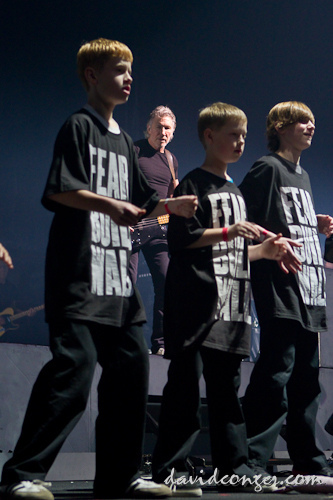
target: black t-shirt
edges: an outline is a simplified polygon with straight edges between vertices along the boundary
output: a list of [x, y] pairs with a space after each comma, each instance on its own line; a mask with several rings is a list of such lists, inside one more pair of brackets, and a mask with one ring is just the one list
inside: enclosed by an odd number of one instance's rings
[[225, 351], [247, 356], [249, 352], [251, 319], [249, 307], [250, 301], [250, 287], [247, 243], [243, 238], [195, 249], [185, 248], [200, 238], [206, 228], [229, 226], [235, 222], [247, 219], [244, 199], [236, 186], [231, 182], [198, 168], [188, 174], [176, 189], [175, 195], [193, 194], [198, 196], [199, 205], [195, 216], [189, 220], [171, 215], [169, 224], [168, 239], [171, 257], [167, 275], [165, 294], [164, 329], [166, 356], [172, 357], [183, 350], [204, 343], [208, 346]]
[[70, 208], [52, 201], [47, 196], [57, 193], [76, 190], [88, 190], [97, 194], [129, 202], [147, 209], [148, 214], [156, 205], [159, 199], [157, 194], [148, 184], [139, 167], [132, 140], [124, 131], [113, 133], [108, 127], [107, 123], [92, 110], [82, 109], [70, 117], [62, 127], [56, 140], [51, 168], [42, 200], [43, 205], [48, 209], [55, 212], [50, 232], [46, 263], [45, 305], [47, 321], [54, 321], [63, 317], [100, 323], [121, 326], [126, 322], [140, 322], [146, 320], [140, 297], [128, 274], [128, 264], [131, 251], [131, 240], [129, 228], [117, 225], [107, 215]]
[[[158, 194], [161, 199], [167, 198], [173, 191], [173, 181], [172, 176], [165, 152], [161, 153], [153, 148], [149, 143], [147, 139], [143, 139], [134, 143], [135, 149], [138, 155], [139, 161], [139, 165], [141, 169], [148, 181], [150, 186], [157, 191]], [[172, 154], [176, 180], [178, 177], [178, 162], [175, 156]]]
[[333, 263], [333, 236], [328, 237], [330, 238], [326, 238], [325, 243], [325, 248], [324, 259], [328, 262]]
[[303, 327], [313, 332], [326, 330], [326, 315], [325, 274], [310, 181], [307, 172], [298, 165], [292, 163], [275, 154], [270, 154], [259, 159], [253, 166], [239, 187], [245, 199], [250, 220], [276, 233], [280, 232], [285, 236], [296, 240], [300, 239], [303, 244], [301, 248], [293, 248], [302, 263], [302, 270], [295, 275], [283, 273], [276, 262], [265, 260], [251, 263], [251, 277], [252, 287], [260, 323], [268, 322], [272, 317], [291, 319], [300, 322]]

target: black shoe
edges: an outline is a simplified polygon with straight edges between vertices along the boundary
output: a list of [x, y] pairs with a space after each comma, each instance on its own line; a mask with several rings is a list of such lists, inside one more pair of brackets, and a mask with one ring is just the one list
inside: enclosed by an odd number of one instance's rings
[[271, 477], [271, 473], [270, 475], [267, 470], [263, 467], [258, 465], [249, 465], [249, 467], [254, 474], [257, 475], [261, 475], [261, 477]]
[[284, 479], [278, 479], [275, 475], [271, 475], [265, 468], [259, 465], [249, 464], [249, 468], [251, 469], [251, 474], [247, 475], [254, 480], [253, 490], [257, 492], [273, 492], [284, 491], [286, 486]]
[[285, 482], [282, 480], [277, 480], [277, 478], [272, 476], [261, 479], [256, 477], [243, 475], [243, 476], [233, 475], [223, 479], [223, 484], [219, 483], [217, 486], [217, 490], [221, 493], [269, 493], [281, 491], [281, 492], [285, 490]]

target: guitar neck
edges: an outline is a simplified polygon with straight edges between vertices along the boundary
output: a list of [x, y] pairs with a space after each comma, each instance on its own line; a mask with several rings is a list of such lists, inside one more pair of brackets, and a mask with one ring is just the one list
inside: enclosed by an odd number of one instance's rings
[[156, 225], [161, 225], [168, 224], [169, 220], [169, 216], [170, 215], [166, 214], [164, 215], [158, 216], [155, 218], [146, 218], [141, 220], [140, 222], [133, 226], [133, 229], [140, 229], [145, 228]]
[[11, 322], [15, 320], [28, 315], [34, 312], [37, 312], [45, 308], [44, 303], [43, 305], [37, 306], [25, 311], [19, 313], [15, 315], [10, 316], [10, 320]]
[[169, 223], [169, 214], [165, 214], [165, 215], [158, 216], [157, 219], [158, 223], [161, 225]]

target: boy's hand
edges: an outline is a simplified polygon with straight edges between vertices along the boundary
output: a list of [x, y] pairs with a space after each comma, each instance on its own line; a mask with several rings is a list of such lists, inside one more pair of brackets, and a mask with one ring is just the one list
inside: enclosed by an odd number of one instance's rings
[[[299, 242], [286, 237], [281, 236], [279, 239], [279, 243], [285, 245], [286, 251], [282, 257], [282, 258], [278, 260], [278, 264], [281, 269], [285, 274], [289, 274], [291, 272], [295, 274], [302, 269], [302, 264], [301, 262], [294, 252], [292, 247], [302, 247], [302, 243]], [[261, 229], [261, 233], [267, 237], [274, 237], [275, 234], [262, 228]]]
[[288, 238], [281, 238], [281, 241], [285, 242], [287, 251], [279, 263], [280, 268], [285, 274], [289, 274], [291, 272], [295, 274], [302, 269], [302, 263], [295, 254], [291, 246], [297, 247], [301, 247], [302, 244], [292, 240]]
[[230, 241], [239, 236], [245, 238], [250, 239], [254, 239], [256, 240], [260, 238], [260, 227], [255, 224], [251, 222], [245, 221], [241, 221], [228, 227], [227, 237], [229, 242]]
[[[293, 240], [290, 238], [280, 236], [279, 242], [286, 245], [286, 252], [278, 262], [281, 269], [286, 275], [291, 271], [294, 275], [303, 268], [301, 262], [295, 254], [292, 247], [300, 247], [303, 245], [298, 241]], [[263, 241], [263, 239], [272, 237], [276, 236], [275, 233], [271, 232], [260, 226], [257, 227], [260, 229], [261, 235], [260, 240]]]
[[[289, 238], [284, 237], [280, 234], [276, 235], [260, 226], [249, 222], [240, 222], [233, 225], [228, 228], [228, 240], [230, 240], [237, 236], [241, 236], [247, 238], [259, 241], [265, 238], [263, 243], [269, 242], [270, 246], [268, 247], [263, 247], [264, 252], [270, 251], [273, 257], [264, 257], [270, 259], [277, 260], [282, 271], [287, 274], [291, 271], [294, 275], [303, 268], [301, 262], [295, 254], [292, 247], [301, 247], [302, 244]], [[273, 245], [278, 245], [278, 247], [274, 249]]]
[[187, 218], [193, 217], [197, 209], [198, 203], [197, 196], [191, 195], [178, 196], [180, 197], [172, 198], [168, 199], [168, 203], [167, 203], [169, 211], [173, 214]]
[[0, 260], [3, 260], [7, 266], [11, 269], [15, 268], [14, 267], [9, 253], [4, 246], [0, 243]]
[[333, 233], [333, 217], [332, 217], [328, 215], [319, 214], [317, 215], [318, 231], [322, 234], [323, 234], [327, 237], [331, 236]]
[[48, 198], [56, 202], [72, 208], [89, 211], [94, 211], [109, 215], [114, 222], [118, 225], [125, 226], [131, 226], [136, 224], [147, 211], [127, 202], [99, 195], [88, 190], [72, 190], [53, 194], [48, 196]]
[[110, 204], [110, 209], [108, 214], [111, 218], [117, 225], [124, 226], [132, 226], [136, 224], [146, 212], [146, 210], [140, 208], [128, 202], [112, 199], [112, 201]]
[[267, 259], [280, 261], [284, 257], [287, 252], [287, 244], [282, 237], [282, 232], [272, 237], [267, 238], [262, 242], [261, 247], [262, 258], [266, 258]]

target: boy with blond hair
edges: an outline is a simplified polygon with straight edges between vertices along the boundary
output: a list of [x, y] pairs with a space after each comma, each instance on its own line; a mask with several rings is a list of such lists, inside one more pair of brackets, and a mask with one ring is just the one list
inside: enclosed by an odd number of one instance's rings
[[52, 500], [54, 496], [41, 482], [45, 477], [65, 440], [84, 412], [97, 362], [102, 366], [102, 373], [98, 388], [98, 415], [96, 423], [96, 468], [94, 491], [96, 498], [155, 497], [168, 496], [172, 493], [167, 487], [139, 478], [148, 387], [148, 351], [142, 331], [145, 315], [140, 297], [128, 274], [128, 266], [131, 249], [130, 229], [143, 215], [158, 216], [168, 211], [183, 216], [193, 216], [196, 206], [195, 196], [174, 200], [159, 200], [156, 192], [150, 188], [139, 168], [132, 141], [113, 118], [114, 108], [128, 100], [132, 82], [131, 69], [133, 57], [129, 47], [117, 41], [98, 39], [84, 44], [78, 52], [77, 61], [79, 75], [87, 92], [88, 104], [65, 122], [56, 139], [52, 164], [42, 200], [44, 206], [54, 212], [46, 259], [45, 310], [50, 332], [50, 346], [53, 357], [40, 373], [34, 386], [20, 436], [12, 457], [4, 466], [2, 475], [3, 497]]
[[[159, 434], [153, 458], [153, 480], [160, 482], [176, 475], [187, 470], [186, 463], [193, 443], [200, 430], [200, 403], [199, 380], [203, 372], [206, 385], [213, 469], [217, 469], [217, 478], [235, 475], [252, 479], [253, 475], [247, 464], [247, 448], [245, 423], [238, 397], [241, 361], [249, 355], [251, 318], [250, 313], [250, 282], [248, 257], [252, 260], [268, 258], [278, 260], [284, 255], [285, 245], [279, 242], [280, 235], [269, 238], [263, 243], [248, 247], [248, 240], [258, 240], [265, 232], [263, 228], [247, 221], [245, 202], [240, 192], [227, 172], [228, 163], [236, 163], [243, 153], [247, 131], [247, 118], [243, 111], [232, 105], [218, 102], [202, 110], [199, 115], [198, 132], [206, 154], [204, 164], [187, 174], [175, 191], [176, 196], [187, 194], [198, 196], [198, 210], [193, 218], [185, 220], [171, 216], [168, 234], [168, 240], [171, 257], [167, 275], [165, 294], [165, 356], [171, 360], [168, 373], [168, 380], [164, 389], [159, 424]], [[175, 480], [176, 495], [198, 496], [202, 494], [201, 489], [189, 483], [183, 493], [180, 485]]]
[[317, 447], [315, 436], [315, 426], [320, 394], [319, 375], [318, 332], [326, 330], [326, 317], [325, 274], [318, 231], [328, 236], [332, 233], [332, 217], [315, 214], [314, 205], [309, 176], [300, 163], [301, 153], [310, 147], [315, 129], [315, 121], [312, 111], [303, 103], [295, 101], [280, 102], [270, 110], [267, 119], [267, 130], [268, 147], [271, 153], [259, 159], [253, 166], [240, 185], [240, 189], [245, 199], [250, 220], [263, 225], [270, 231], [279, 232], [295, 241], [300, 240], [303, 246], [294, 250], [302, 266], [297, 273], [282, 274], [274, 262], [263, 261], [260, 266], [256, 263], [251, 264], [251, 279], [254, 297], [261, 329], [260, 346], [260, 356], [254, 367], [246, 394], [242, 401], [249, 440], [249, 462], [258, 473], [263, 473], [270, 458], [283, 423], [286, 418], [286, 441], [295, 474], [333, 475], [332, 469], [328, 468], [324, 452]]

